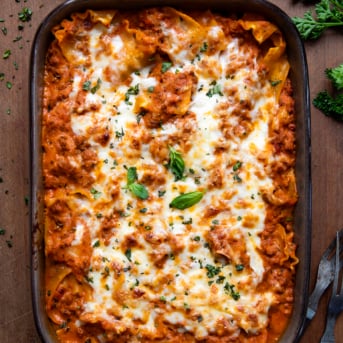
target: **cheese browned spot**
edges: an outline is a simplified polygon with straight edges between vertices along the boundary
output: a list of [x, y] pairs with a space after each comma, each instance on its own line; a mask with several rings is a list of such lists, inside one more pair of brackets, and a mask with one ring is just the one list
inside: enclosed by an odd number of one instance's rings
[[170, 8], [153, 8], [135, 12], [105, 11], [77, 13], [54, 29], [56, 39], [50, 47], [46, 61], [43, 121], [43, 170], [45, 186], [45, 235], [47, 266], [47, 313], [56, 326], [60, 342], [153, 342], [194, 341], [223, 342], [234, 341], [275, 342], [285, 329], [292, 310], [295, 266], [297, 262], [293, 240], [292, 213], [297, 199], [294, 171], [295, 147], [292, 90], [287, 76], [289, 65], [284, 54], [285, 44], [280, 32], [273, 24], [250, 16], [239, 20], [204, 12], [185, 14]]

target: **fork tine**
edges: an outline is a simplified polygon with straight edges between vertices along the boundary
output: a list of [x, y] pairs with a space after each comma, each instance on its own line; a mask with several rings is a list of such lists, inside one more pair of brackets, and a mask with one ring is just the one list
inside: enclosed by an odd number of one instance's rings
[[343, 235], [343, 230], [336, 232], [336, 243], [335, 264], [334, 271], [335, 269], [333, 284], [332, 292], [328, 306], [328, 310], [327, 314], [325, 330], [320, 342], [323, 343], [333, 343], [337, 341], [335, 341], [334, 330], [337, 316], [340, 314], [343, 309], [343, 279], [340, 290], [337, 294], [338, 288], [339, 278], [341, 267], [341, 263], [340, 256], [343, 250], [343, 241], [341, 245], [341, 238]]

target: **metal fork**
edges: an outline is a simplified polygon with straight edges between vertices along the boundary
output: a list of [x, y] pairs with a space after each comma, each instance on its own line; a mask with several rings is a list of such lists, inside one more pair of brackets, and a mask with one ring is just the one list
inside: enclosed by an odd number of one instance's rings
[[343, 243], [340, 242], [342, 235], [342, 230], [336, 233], [336, 244], [335, 265], [335, 269], [333, 285], [332, 294], [329, 302], [328, 309], [326, 326], [325, 331], [321, 339], [320, 343], [335, 343], [334, 330], [336, 319], [339, 314], [343, 311], [343, 273], [341, 279], [341, 285], [340, 289], [338, 289], [340, 277], [341, 264], [340, 263], [340, 255], [343, 250]]
[[[306, 316], [306, 320], [302, 329], [302, 334], [306, 328], [315, 315], [317, 311], [319, 301], [324, 292], [328, 287], [334, 279], [335, 271], [335, 257], [334, 259], [337, 242], [336, 244], [336, 236], [330, 244], [321, 257], [319, 265], [317, 274], [317, 278], [314, 289], [309, 298], [308, 306]], [[343, 228], [339, 233], [340, 239], [343, 235]], [[343, 258], [340, 262], [340, 267], [343, 267]]]

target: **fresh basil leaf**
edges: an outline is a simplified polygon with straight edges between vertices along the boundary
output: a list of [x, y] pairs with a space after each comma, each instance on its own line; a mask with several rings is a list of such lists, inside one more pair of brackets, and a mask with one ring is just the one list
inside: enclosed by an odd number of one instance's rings
[[133, 183], [128, 186], [130, 191], [137, 197], [143, 200], [147, 199], [149, 195], [147, 190], [144, 185], [142, 185], [137, 183]]
[[190, 207], [194, 205], [199, 202], [202, 198], [203, 197], [203, 193], [202, 192], [194, 191], [195, 192], [191, 192], [183, 194], [173, 199], [169, 206], [174, 208], [181, 209], [185, 209]]
[[134, 183], [138, 178], [137, 173], [137, 171], [136, 167], [130, 167], [129, 169], [128, 167], [127, 174], [127, 184], [130, 185]]
[[175, 181], [181, 180], [183, 178], [183, 174], [185, 169], [185, 163], [180, 152], [177, 152], [174, 148], [170, 147], [169, 148], [169, 161], [168, 166], [171, 170], [172, 172], [175, 176]]

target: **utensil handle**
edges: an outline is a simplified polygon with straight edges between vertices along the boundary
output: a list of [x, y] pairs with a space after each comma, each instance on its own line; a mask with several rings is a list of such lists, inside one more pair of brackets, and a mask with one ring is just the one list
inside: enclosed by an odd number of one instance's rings
[[335, 343], [334, 328], [335, 328], [336, 316], [332, 314], [329, 313], [327, 319], [325, 330], [325, 331], [321, 339], [320, 343]]

